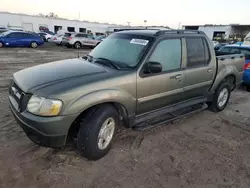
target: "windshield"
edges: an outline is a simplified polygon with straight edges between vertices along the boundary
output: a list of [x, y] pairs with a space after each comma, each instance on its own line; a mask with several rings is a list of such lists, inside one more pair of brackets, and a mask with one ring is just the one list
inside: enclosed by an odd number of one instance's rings
[[50, 31], [43, 31], [51, 35], [55, 35], [56, 34]]
[[90, 52], [92, 53], [88, 54], [94, 58], [104, 58], [114, 62], [123, 67], [122, 65], [126, 65], [126, 67], [135, 67], [138, 63], [141, 57], [144, 52], [148, 47], [149, 46], [152, 39], [151, 37], [137, 36], [125, 34], [113, 34], [107, 38], [102, 42], [93, 50]]

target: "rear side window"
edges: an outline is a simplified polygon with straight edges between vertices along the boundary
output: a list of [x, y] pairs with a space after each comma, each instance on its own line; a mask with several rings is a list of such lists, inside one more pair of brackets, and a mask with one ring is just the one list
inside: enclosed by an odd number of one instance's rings
[[222, 52], [231, 53], [232, 48], [230, 47], [223, 47], [218, 51]]
[[64, 36], [66, 37], [70, 37], [71, 35], [71, 33], [65, 33]]
[[85, 34], [78, 34], [74, 37], [79, 37], [86, 38], [87, 35]]
[[187, 67], [192, 67], [205, 65], [209, 63], [210, 57], [208, 46], [207, 42], [202, 37], [198, 37], [196, 38], [186, 38], [187, 52]]
[[238, 48], [232, 48], [231, 51], [231, 53], [237, 54], [240, 53], [240, 49]]

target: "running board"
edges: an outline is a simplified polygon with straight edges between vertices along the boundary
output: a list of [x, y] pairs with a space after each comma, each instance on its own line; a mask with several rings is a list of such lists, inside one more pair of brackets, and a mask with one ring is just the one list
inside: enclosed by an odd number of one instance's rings
[[191, 115], [195, 113], [199, 112], [207, 108], [208, 107], [207, 104], [195, 104], [197, 105], [190, 106], [186, 108], [184, 108], [180, 110], [175, 110], [177, 111], [167, 113], [163, 115], [149, 120], [135, 125], [132, 129], [136, 131], [142, 131], [146, 130], [166, 124], [178, 119], [182, 118], [186, 116]]

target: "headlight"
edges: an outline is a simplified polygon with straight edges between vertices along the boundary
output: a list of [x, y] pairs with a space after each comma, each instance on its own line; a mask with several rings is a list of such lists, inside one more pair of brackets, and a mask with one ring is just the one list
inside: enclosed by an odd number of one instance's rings
[[33, 95], [30, 99], [27, 106], [27, 110], [31, 113], [42, 116], [55, 116], [59, 114], [62, 107], [62, 101], [58, 100], [48, 99], [41, 97], [40, 97]]

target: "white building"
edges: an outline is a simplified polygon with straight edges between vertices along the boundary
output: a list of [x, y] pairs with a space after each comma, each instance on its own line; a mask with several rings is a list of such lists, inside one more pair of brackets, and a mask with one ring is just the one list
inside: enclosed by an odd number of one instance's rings
[[183, 29], [195, 30], [199, 30], [204, 32], [210, 39], [210, 40], [214, 40], [217, 37], [224, 38], [222, 39], [237, 38], [241, 38], [241, 41], [250, 31], [250, 25], [230, 24], [232, 25], [187, 25], [183, 26]]
[[62, 19], [58, 18], [59, 19], [44, 17], [27, 15], [23, 14], [19, 14], [4, 12], [0, 12], [0, 26], [4, 26], [6, 27], [18, 29], [22, 29], [27, 31], [31, 31], [38, 32], [40, 27], [47, 27], [50, 31], [57, 32], [61, 27], [63, 31], [80, 32], [85, 32], [90, 31], [95, 34], [102, 33], [104, 33], [110, 29], [107, 28], [114, 27], [122, 27], [122, 25], [111, 24], [105, 23], [92, 22], [75, 20]]

